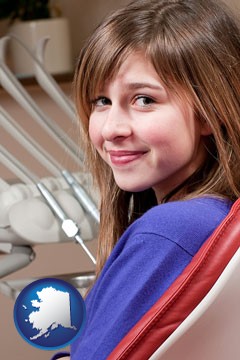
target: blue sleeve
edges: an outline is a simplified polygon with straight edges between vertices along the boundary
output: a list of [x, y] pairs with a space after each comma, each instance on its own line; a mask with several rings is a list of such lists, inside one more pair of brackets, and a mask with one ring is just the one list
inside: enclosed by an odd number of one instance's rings
[[106, 359], [111, 352], [119, 342], [144, 314], [158, 299], [170, 285], [179, 275], [193, 257], [178, 245], [171, 241], [158, 235], [148, 233], [135, 235], [125, 246], [118, 256], [108, 266], [107, 270], [102, 273], [88, 297], [86, 302], [87, 308], [87, 326], [84, 333], [72, 347], [71, 359], [91, 360], [96, 359], [101, 360]]

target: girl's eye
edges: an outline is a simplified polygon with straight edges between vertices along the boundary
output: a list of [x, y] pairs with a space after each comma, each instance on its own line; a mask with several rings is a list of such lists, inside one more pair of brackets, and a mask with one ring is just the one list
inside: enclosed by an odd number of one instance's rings
[[141, 96], [143, 95], [139, 96], [135, 99], [135, 104], [142, 107], [146, 107], [154, 103], [154, 101], [151, 97], [145, 96]]
[[96, 98], [96, 99], [92, 101], [93, 107], [105, 107], [103, 106], [111, 105], [111, 102], [108, 98], [104, 97], [100, 97]]

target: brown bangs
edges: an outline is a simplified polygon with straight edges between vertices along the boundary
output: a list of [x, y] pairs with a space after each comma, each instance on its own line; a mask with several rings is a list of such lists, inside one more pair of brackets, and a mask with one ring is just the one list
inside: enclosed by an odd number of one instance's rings
[[90, 42], [86, 48], [83, 48], [80, 54], [78, 65], [76, 69], [74, 81], [75, 99], [78, 111], [82, 118], [89, 118], [91, 112], [92, 102], [95, 98], [97, 93], [101, 92], [101, 90], [106, 82], [112, 78], [117, 72], [123, 62], [130, 53], [132, 48], [116, 37], [114, 37], [111, 31], [107, 32], [105, 28], [105, 31], [99, 31], [98, 35]]

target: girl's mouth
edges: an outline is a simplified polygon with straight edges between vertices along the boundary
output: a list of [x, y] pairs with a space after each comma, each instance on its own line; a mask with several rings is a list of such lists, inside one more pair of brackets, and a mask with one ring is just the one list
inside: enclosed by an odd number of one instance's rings
[[146, 152], [147, 151], [140, 151], [122, 150], [109, 150], [108, 153], [110, 157], [111, 163], [114, 165], [124, 165], [137, 160], [141, 158]]

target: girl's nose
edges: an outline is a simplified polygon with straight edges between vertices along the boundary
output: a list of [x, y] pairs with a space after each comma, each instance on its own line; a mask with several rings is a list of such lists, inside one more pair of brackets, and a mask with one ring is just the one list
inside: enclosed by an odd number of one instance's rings
[[103, 138], [107, 141], [112, 141], [118, 139], [129, 137], [132, 133], [131, 125], [130, 123], [130, 119], [127, 113], [120, 108], [120, 106], [112, 105], [111, 104], [111, 108], [109, 110], [104, 123], [102, 130], [102, 134]]

